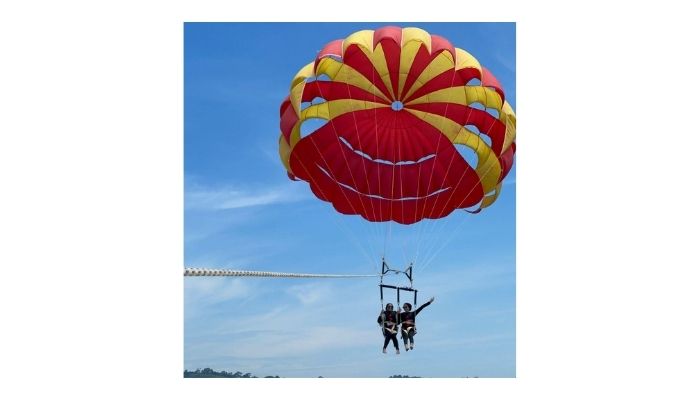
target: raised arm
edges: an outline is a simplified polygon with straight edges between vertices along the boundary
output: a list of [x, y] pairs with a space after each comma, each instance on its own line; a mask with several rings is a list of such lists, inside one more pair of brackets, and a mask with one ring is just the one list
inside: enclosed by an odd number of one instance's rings
[[428, 302], [427, 302], [419, 307], [415, 312], [416, 315], [423, 309], [429, 305], [434, 301], [434, 297], [431, 297]]

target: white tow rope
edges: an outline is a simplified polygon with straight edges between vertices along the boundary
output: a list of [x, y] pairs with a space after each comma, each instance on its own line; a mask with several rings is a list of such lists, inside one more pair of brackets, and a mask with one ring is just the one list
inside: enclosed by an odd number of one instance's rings
[[184, 276], [192, 276], [196, 277], [207, 276], [247, 277], [261, 277], [284, 278], [351, 278], [376, 277], [380, 275], [351, 275], [329, 274], [314, 274], [292, 273], [287, 273], [260, 271], [235, 270], [211, 268], [185, 268], [184, 272]]

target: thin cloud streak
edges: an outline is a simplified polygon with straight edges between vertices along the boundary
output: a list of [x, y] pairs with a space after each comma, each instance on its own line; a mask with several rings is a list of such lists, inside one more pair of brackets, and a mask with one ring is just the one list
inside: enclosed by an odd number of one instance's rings
[[298, 187], [286, 186], [287, 185], [258, 191], [240, 190], [228, 188], [208, 189], [202, 189], [189, 191], [185, 193], [185, 208], [189, 210], [227, 210], [301, 201], [307, 199], [308, 195], [302, 191]]
[[515, 74], [515, 64], [511, 58], [500, 53], [496, 53], [495, 56], [496, 60], [507, 70], [513, 74]]
[[319, 302], [326, 301], [330, 298], [331, 293], [329, 285], [322, 285], [315, 283], [312, 284], [296, 285], [289, 287], [286, 291], [288, 294], [293, 296], [304, 306]]
[[251, 296], [253, 291], [250, 285], [243, 280], [211, 279], [185, 279], [185, 290], [188, 295], [186, 300], [188, 304], [195, 304], [208, 305], [234, 299], [245, 299]]

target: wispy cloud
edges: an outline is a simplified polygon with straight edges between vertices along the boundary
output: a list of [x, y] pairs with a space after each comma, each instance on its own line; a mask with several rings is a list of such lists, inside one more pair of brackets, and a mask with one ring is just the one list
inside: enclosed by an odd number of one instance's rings
[[511, 55], [509, 53], [508, 55], [501, 53], [496, 53], [495, 56], [496, 60], [507, 70], [513, 74], [515, 74], [515, 63]]
[[[325, 326], [314, 326], [309, 329], [300, 329], [295, 325], [287, 325], [290, 327], [294, 326], [295, 330], [279, 330], [271, 334], [255, 336], [249, 336], [240, 340], [236, 346], [231, 346], [229, 356], [237, 358], [241, 358], [298, 357], [304, 355], [316, 354], [325, 350], [378, 342], [376, 332], [365, 329], [358, 329], [351, 327]], [[352, 343], [341, 341], [342, 337], [353, 337]]]
[[421, 281], [424, 293], [435, 293], [436, 296], [454, 295], [458, 295], [466, 291], [487, 291], [500, 287], [513, 285], [513, 266], [506, 263], [499, 263], [495, 262], [492, 264], [478, 264], [467, 267], [456, 265], [446, 265], [441, 268], [429, 268], [424, 271], [419, 271], [425, 278]]
[[259, 144], [257, 148], [259, 153], [264, 155], [267, 160], [273, 165], [281, 167], [280, 156], [276, 146], [270, 146], [267, 142], [263, 144]]
[[308, 198], [308, 194], [301, 190], [303, 185], [286, 185], [282, 186], [263, 189], [242, 189], [227, 187], [204, 188], [200, 187], [190, 190], [185, 193], [185, 208], [191, 210], [224, 210], [235, 209], [301, 201]]
[[455, 337], [451, 337], [447, 339], [438, 337], [436, 337], [431, 341], [430, 346], [434, 348], [448, 348], [453, 349], [456, 347], [480, 347], [488, 343], [498, 343], [514, 341], [514, 335], [510, 333], [500, 333], [496, 334], [488, 334], [472, 336]]
[[327, 285], [315, 283], [298, 285], [289, 287], [286, 291], [289, 294], [295, 297], [300, 301], [302, 305], [308, 305], [330, 299], [331, 293], [330, 287]]
[[241, 299], [248, 298], [252, 293], [251, 286], [243, 280], [217, 279], [185, 279], [185, 290], [188, 295], [186, 299], [189, 303], [194, 304], [198, 303], [204, 305], [235, 299]]

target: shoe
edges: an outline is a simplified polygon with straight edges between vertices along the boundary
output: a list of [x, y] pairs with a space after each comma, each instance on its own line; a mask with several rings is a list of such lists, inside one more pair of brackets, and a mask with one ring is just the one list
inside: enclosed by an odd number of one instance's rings
[[410, 347], [411, 350], [414, 349], [414, 343], [412, 343], [411, 342]]
[[410, 349], [408, 345], [405, 345], [405, 350], [407, 351], [411, 350]]
[[396, 353], [397, 355], [400, 354], [400, 353], [399, 349], [396, 349]]
[[385, 347], [382, 352], [385, 354], [387, 353], [387, 351]]

